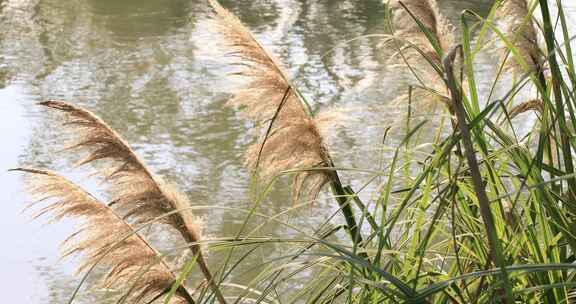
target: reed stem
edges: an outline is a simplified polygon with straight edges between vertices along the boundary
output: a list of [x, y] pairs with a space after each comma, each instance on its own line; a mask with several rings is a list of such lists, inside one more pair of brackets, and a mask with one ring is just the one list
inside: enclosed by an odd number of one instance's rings
[[[346, 221], [347, 229], [355, 247], [355, 248], [363, 246], [363, 239], [356, 221], [353, 210], [350, 204], [351, 200], [350, 195], [344, 188], [342, 184], [337, 171], [333, 171], [332, 176], [331, 183], [331, 187], [341, 211]], [[364, 253], [360, 253], [364, 257], [368, 256]]]
[[213, 276], [211, 273], [198, 245], [192, 246], [192, 250], [198, 257], [197, 262], [200, 268], [210, 287], [214, 293], [220, 304], [227, 304], [227, 303], [219, 288], [218, 284], [214, 280]]
[[472, 179], [475, 192], [479, 203], [480, 211], [486, 230], [489, 243], [489, 250], [491, 259], [501, 271], [501, 277], [505, 287], [505, 303], [513, 304], [513, 295], [506, 267], [503, 251], [495, 228], [496, 228], [490, 206], [490, 202], [487, 196], [471, 138], [471, 133], [466, 118], [467, 114], [462, 103], [462, 95], [455, 79], [453, 67], [457, 55], [462, 49], [462, 45], [457, 45], [448, 53], [443, 62], [446, 75], [446, 82], [452, 97], [453, 106], [457, 119], [457, 123], [461, 133], [464, 148]]

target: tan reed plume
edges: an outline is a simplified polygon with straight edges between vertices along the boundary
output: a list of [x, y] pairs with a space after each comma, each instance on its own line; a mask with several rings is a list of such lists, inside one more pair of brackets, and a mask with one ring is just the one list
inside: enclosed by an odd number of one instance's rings
[[501, 56], [503, 60], [507, 58], [505, 68], [518, 73], [541, 73], [544, 62], [544, 58], [543, 53], [538, 43], [538, 33], [530, 12], [529, 0], [504, 0], [497, 12], [497, 19], [507, 39], [517, 51], [519, 55], [527, 65], [528, 71], [524, 70], [517, 59], [513, 58], [509, 49], [504, 45], [500, 49]]
[[[391, 58], [393, 62], [398, 62], [400, 56], [403, 61], [402, 68], [408, 68], [419, 81], [419, 84], [412, 88], [411, 95], [407, 93], [398, 97], [392, 104], [399, 104], [410, 98], [414, 101], [423, 103], [425, 107], [418, 107], [425, 112], [429, 112], [429, 107], [435, 107], [439, 105], [445, 105], [452, 114], [450, 93], [445, 84], [443, 74], [437, 71], [442, 69], [442, 56], [447, 52], [454, 42], [454, 28], [440, 12], [436, 0], [392, 0], [390, 4], [393, 12], [393, 27], [395, 40], [400, 42], [399, 51]], [[432, 38], [428, 37], [421, 27], [427, 30]], [[439, 49], [434, 48], [434, 40]], [[393, 66], [398, 64], [390, 64]]]
[[514, 119], [517, 116], [521, 114], [529, 111], [533, 111], [538, 113], [542, 113], [544, 111], [543, 104], [542, 100], [538, 99], [534, 99], [522, 103], [514, 107], [509, 113], [509, 115], [510, 119]]
[[[170, 268], [160, 257], [157, 251], [145, 240], [111, 208], [68, 180], [50, 171], [30, 168], [18, 168], [13, 170], [27, 173], [26, 184], [29, 191], [35, 199], [31, 206], [41, 203], [47, 204], [39, 210], [37, 217], [43, 215], [50, 214], [54, 222], [67, 217], [81, 219], [83, 223], [80, 229], [63, 242], [63, 257], [76, 253], [82, 253], [84, 258], [82, 264], [78, 268], [78, 273], [91, 268], [97, 264], [108, 268], [109, 272], [101, 279], [103, 288], [121, 289], [126, 291], [133, 290], [128, 295], [129, 303], [148, 302], [165, 294], [177, 280]], [[184, 287], [180, 285], [170, 303], [194, 303], [191, 296]]]
[[91, 112], [61, 101], [46, 101], [39, 104], [62, 113], [65, 120], [64, 125], [76, 139], [68, 146], [66, 150], [80, 150], [87, 151], [88, 155], [77, 164], [80, 165], [88, 164], [100, 160], [107, 160], [110, 166], [101, 171], [112, 185], [110, 191], [113, 197], [113, 204], [124, 210], [129, 210], [123, 217], [132, 219], [139, 223], [146, 222], [171, 212], [175, 213], [163, 218], [163, 222], [175, 228], [190, 245], [191, 250], [197, 257], [197, 262], [205, 277], [219, 301], [223, 304], [225, 300], [214, 281], [203, 255], [200, 244], [201, 238], [201, 228], [197, 223], [192, 213], [189, 209], [190, 205], [187, 199], [171, 186], [152, 174], [125, 141], [101, 119]]
[[[232, 99], [228, 101], [228, 105], [243, 109], [246, 117], [255, 121], [259, 128], [261, 135], [260, 139], [248, 149], [246, 160], [247, 166], [258, 170], [262, 177], [268, 179], [286, 170], [325, 167], [333, 167], [332, 162], [314, 118], [309, 115], [299, 94], [291, 84], [287, 75], [277, 59], [263, 48], [239, 19], [214, 0], [209, 0], [215, 12], [213, 26], [224, 38], [228, 56], [234, 58], [236, 65], [241, 66], [238, 74], [248, 81], [247, 85], [238, 91]], [[327, 171], [310, 170], [295, 174], [294, 183], [295, 198], [303, 194], [315, 197], [323, 186], [328, 182], [333, 174]]]
[[[496, 18], [501, 29], [509, 42], [516, 50], [519, 56], [526, 65], [527, 70], [522, 66], [519, 59], [514, 57], [508, 47], [502, 41], [499, 50], [502, 61], [505, 61], [504, 66], [505, 70], [520, 74], [535, 73], [541, 85], [546, 87], [546, 77], [544, 74], [544, 69], [545, 59], [543, 50], [539, 46], [537, 29], [530, 11], [530, 0], [504, 0], [498, 9]], [[511, 119], [524, 112], [532, 110], [542, 113], [544, 106], [542, 100], [534, 99], [520, 104], [513, 108], [510, 113]]]
[[421, 54], [413, 49], [417, 48], [437, 65], [441, 64], [442, 54], [438, 54], [433, 45], [429, 40], [416, 21], [417, 20], [429, 31], [443, 53], [447, 52], [454, 42], [454, 28], [449, 24], [447, 20], [439, 11], [438, 6], [435, 0], [393, 0], [391, 3], [393, 14], [394, 35], [406, 44], [402, 51], [405, 57], [409, 60], [408, 64], [413, 64], [419, 62], [409, 62], [415, 58], [422, 59]]

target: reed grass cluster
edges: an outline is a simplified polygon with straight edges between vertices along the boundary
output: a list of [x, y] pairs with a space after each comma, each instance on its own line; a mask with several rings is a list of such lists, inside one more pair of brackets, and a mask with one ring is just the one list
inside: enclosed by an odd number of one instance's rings
[[[247, 148], [246, 163], [261, 183], [241, 230], [234, 236], [222, 236], [210, 246], [226, 251], [227, 257], [211, 269], [202, 250], [201, 226], [196, 220], [185, 197], [149, 171], [125, 141], [93, 113], [65, 102], [49, 101], [40, 104], [61, 114], [75, 141], [65, 150], [85, 155], [78, 165], [97, 163], [96, 167], [109, 186], [110, 203], [104, 203], [55, 173], [42, 169], [18, 168], [28, 176], [29, 191], [48, 205], [39, 214], [51, 213], [56, 221], [68, 216], [84, 220], [80, 232], [66, 241], [68, 254], [80, 251], [87, 256], [78, 270], [90, 273], [94, 267], [108, 269], [101, 281], [104, 286], [122, 290], [118, 303], [214, 303], [413, 303], [572, 303], [576, 294], [576, 182], [574, 157], [576, 121], [576, 98], [573, 93], [576, 81], [570, 33], [561, 0], [555, 3], [557, 16], [551, 16], [549, 0], [497, 0], [486, 17], [467, 10], [460, 15], [458, 26], [449, 25], [435, 0], [394, 0], [389, 3], [392, 25], [385, 42], [396, 62], [401, 58], [402, 69], [409, 71], [420, 84], [406, 84], [422, 92], [416, 97], [425, 101], [440, 100], [447, 107], [433, 110], [452, 121], [452, 128], [438, 128], [431, 137], [427, 119], [407, 125], [402, 143], [394, 147], [385, 169], [354, 168], [372, 177], [366, 187], [377, 191], [366, 198], [342, 182], [347, 171], [335, 165], [319, 126], [321, 118], [314, 117], [309, 107], [311, 103], [295, 87], [279, 60], [262, 46], [240, 20], [215, 0], [207, 1], [213, 10], [212, 28], [223, 40], [223, 53], [238, 69], [235, 74], [246, 81], [228, 103], [255, 125], [255, 143]], [[310, 205], [309, 199], [318, 199], [323, 187], [329, 184], [333, 194], [324, 193], [316, 204], [335, 203], [346, 224], [342, 225], [332, 218], [312, 231], [294, 225], [283, 217], [293, 209], [268, 218], [258, 212], [274, 180], [290, 173], [293, 177], [294, 210]], [[174, 269], [140, 232], [138, 226], [164, 223], [179, 233], [193, 256], [186, 265], [198, 265], [206, 281], [200, 284], [185, 281], [191, 268]], [[251, 280], [239, 285], [229, 279], [248, 256], [265, 247], [287, 245], [281, 255], [266, 257], [266, 264], [253, 268], [259, 273]], [[475, 64], [480, 56], [494, 56], [501, 68], [496, 75], [488, 75], [492, 81], [489, 91], [479, 90]], [[279, 222], [298, 233], [298, 237], [261, 236], [265, 223], [249, 231], [246, 224], [260, 217]], [[517, 117], [530, 110], [538, 112], [537, 121], [526, 136], [520, 137]], [[536, 87], [537, 95], [519, 104], [514, 100], [528, 86]], [[236, 248], [252, 248], [244, 255], [236, 255]], [[491, 50], [499, 46], [498, 55]]]

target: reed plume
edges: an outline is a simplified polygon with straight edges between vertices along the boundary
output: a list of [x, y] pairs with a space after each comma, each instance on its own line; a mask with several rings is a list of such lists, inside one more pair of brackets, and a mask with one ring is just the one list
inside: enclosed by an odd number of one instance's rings
[[394, 0], [390, 3], [393, 14], [393, 28], [395, 40], [400, 42], [398, 52], [391, 57], [392, 61], [397, 62], [400, 56], [404, 62], [400, 67], [409, 69], [418, 80], [418, 85], [414, 86], [409, 94], [405, 94], [398, 97], [393, 104], [410, 99], [417, 101], [422, 101], [429, 106], [445, 105], [452, 114], [450, 93], [446, 86], [442, 69], [442, 56], [447, 53], [454, 42], [454, 28], [440, 11], [435, 0]]
[[296, 89], [292, 86], [286, 73], [278, 61], [253, 36], [237, 17], [223, 7], [215, 0], [208, 0], [215, 12], [213, 25], [216, 31], [222, 35], [228, 51], [227, 55], [235, 60], [234, 64], [240, 67], [237, 74], [249, 82], [228, 101], [228, 105], [242, 109], [245, 116], [255, 122], [261, 135], [260, 139], [247, 150], [246, 164], [253, 169], [259, 169], [259, 173], [266, 179], [273, 177], [288, 169], [299, 170], [294, 176], [294, 199], [304, 195], [309, 198], [315, 198], [325, 184], [330, 183], [336, 199], [345, 218], [352, 241], [356, 244], [363, 243], [353, 211], [348, 201], [349, 193], [345, 191], [336, 170], [317, 170], [322, 167], [329, 168], [334, 166], [318, 127], [319, 121], [309, 115], [303, 100]]
[[529, 111], [533, 111], [537, 113], [541, 113], [545, 110], [544, 109], [542, 100], [538, 99], [534, 99], [522, 103], [514, 107], [509, 113], [509, 115], [510, 119], [514, 119], [517, 116], [521, 114]]
[[[68, 180], [50, 171], [30, 168], [18, 168], [13, 170], [27, 173], [26, 184], [29, 191], [35, 199], [31, 206], [41, 203], [48, 203], [38, 211], [37, 216], [51, 214], [53, 221], [58, 221], [64, 218], [79, 218], [84, 222], [78, 231], [64, 241], [63, 246], [63, 257], [76, 253], [82, 253], [84, 258], [82, 264], [78, 268], [79, 273], [97, 265], [106, 266], [109, 270], [102, 280], [102, 287], [126, 290], [133, 290], [127, 294], [129, 303], [150, 302], [166, 293], [176, 281], [175, 277], [170, 268], [160, 257], [157, 251], [111, 208], [98, 200], [93, 196]], [[180, 285], [170, 303], [194, 303], [193, 299], [183, 286]]]
[[[401, 51], [404, 57], [408, 59], [408, 64], [421, 64], [422, 55], [440, 67], [442, 57], [448, 50], [454, 42], [454, 30], [447, 20], [439, 11], [438, 6], [435, 0], [392, 0], [391, 5], [393, 15], [394, 35], [401, 41], [405, 42]], [[425, 33], [416, 20], [429, 32], [431, 37], [427, 37]], [[439, 49], [435, 49], [435, 44]]]
[[515, 48], [518, 54], [527, 65], [528, 70], [524, 70], [517, 58], [510, 58], [506, 60], [510, 56], [510, 51], [506, 46], [500, 47], [501, 58], [506, 61], [505, 68], [512, 71], [523, 74], [526, 73], [541, 73], [543, 68], [544, 60], [543, 53], [538, 43], [538, 33], [530, 12], [529, 0], [505, 0], [497, 12], [497, 17], [501, 28], [510, 44]]
[[[508, 41], [521, 59], [512, 56], [509, 47], [505, 45], [500, 47], [499, 51], [501, 59], [504, 63], [504, 70], [519, 74], [527, 74], [534, 73], [537, 77], [539, 83], [542, 88], [546, 88], [546, 77], [544, 74], [544, 68], [545, 60], [544, 53], [540, 47], [538, 41], [538, 33], [530, 11], [530, 0], [505, 0], [499, 8], [497, 12], [497, 20]], [[513, 108], [510, 113], [510, 118], [513, 118], [522, 113], [531, 110], [542, 113], [544, 109], [543, 101], [539, 99], [534, 99], [520, 104]], [[521, 60], [525, 63], [526, 67], [521, 66]]]
[[79, 166], [102, 160], [108, 161], [108, 165], [101, 171], [105, 177], [111, 184], [110, 192], [113, 197], [112, 204], [123, 210], [130, 210], [123, 216], [138, 223], [150, 221], [171, 212], [171, 215], [162, 217], [162, 221], [176, 229], [189, 245], [191, 250], [197, 257], [197, 262], [213, 291], [221, 303], [226, 303], [213, 279], [203, 255], [200, 244], [201, 238], [201, 230], [189, 208], [189, 201], [173, 187], [151, 173], [140, 159], [122, 138], [103, 121], [91, 112], [61, 101], [46, 101], [39, 104], [64, 114], [64, 124], [74, 137], [73, 141], [65, 150], [82, 150], [87, 152], [87, 156], [78, 162]]
[[[240, 67], [237, 74], [247, 80], [247, 84], [237, 92], [227, 104], [234, 107], [243, 109], [243, 114], [257, 124], [261, 137], [247, 150], [246, 163], [250, 168], [257, 169], [264, 179], [268, 179], [286, 170], [325, 167], [333, 167], [332, 161], [325, 146], [323, 138], [318, 129], [316, 120], [310, 116], [297, 90], [292, 86], [286, 73], [277, 59], [260, 44], [238, 18], [214, 0], [209, 0], [215, 12], [213, 26], [223, 37], [228, 51], [227, 55], [235, 60], [234, 64]], [[294, 180], [295, 197], [305, 194], [315, 197], [324, 185], [332, 179], [330, 171], [309, 170], [296, 173]]]

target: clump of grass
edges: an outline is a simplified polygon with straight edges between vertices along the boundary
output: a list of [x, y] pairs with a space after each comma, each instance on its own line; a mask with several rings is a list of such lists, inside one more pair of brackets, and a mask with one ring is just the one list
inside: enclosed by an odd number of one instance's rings
[[[380, 177], [385, 182], [376, 186], [377, 193], [366, 201], [350, 188], [342, 185], [314, 118], [278, 61], [257, 42], [246, 27], [216, 1], [210, 1], [215, 13], [215, 29], [225, 38], [227, 52], [241, 68], [239, 74], [249, 82], [229, 103], [239, 109], [258, 126], [258, 141], [248, 152], [248, 164], [270, 179], [289, 171], [296, 171], [295, 189], [298, 197], [303, 187], [315, 197], [325, 183], [330, 183], [335, 193], [334, 199], [344, 214], [352, 242], [341, 241], [337, 236], [342, 226], [330, 226], [331, 218], [311, 232], [287, 223], [282, 223], [299, 233], [298, 237], [254, 237], [266, 224], [223, 240], [221, 246], [230, 250], [242, 246], [254, 246], [244, 256], [240, 256], [212, 288], [218, 298], [218, 287], [229, 286], [224, 280], [248, 257], [267, 244], [292, 244], [281, 256], [270, 257], [255, 278], [244, 286], [236, 302], [336, 303], [571, 303], [575, 284], [576, 214], [573, 152], [576, 147], [572, 140], [576, 128], [575, 97], [571, 92], [576, 80], [568, 29], [562, 6], [558, 1], [558, 26], [566, 43], [560, 45], [555, 36], [548, 2], [497, 1], [486, 19], [466, 10], [460, 18], [461, 36], [457, 42], [433, 0], [392, 2], [396, 32], [393, 37], [398, 55], [422, 85], [422, 89], [443, 97], [450, 114], [455, 113], [453, 129], [439, 129], [432, 137], [416, 136], [430, 124], [425, 120], [409, 127], [401, 144], [395, 148], [386, 170], [355, 169], [373, 175], [368, 184]], [[147, 170], [123, 141], [91, 113], [64, 103], [48, 102], [43, 105], [65, 113], [81, 140], [71, 148], [88, 150], [90, 155], [80, 164], [105, 159], [116, 165], [104, 175], [113, 183], [114, 205], [136, 207], [127, 216], [137, 221], [170, 214], [167, 218], [189, 243], [197, 244], [200, 236], [191, 218], [173, 212], [186, 208], [185, 203]], [[512, 56], [501, 63], [508, 70], [520, 69], [524, 77], [499, 97], [492, 96], [501, 79], [498, 75], [488, 92], [480, 92], [476, 84], [475, 59], [486, 50], [488, 31], [494, 31]], [[539, 139], [536, 144], [528, 145], [516, 137], [512, 118], [527, 110], [538, 110], [539, 126], [528, 135]], [[508, 113], [506, 106], [528, 81], [538, 88], [539, 96]], [[267, 218], [253, 209], [248, 214], [276, 222], [291, 209]], [[430, 146], [411, 160], [410, 146]], [[77, 214], [71, 203], [57, 206], [73, 216]], [[176, 296], [186, 297], [183, 289], [175, 282], [171, 287]], [[531, 15], [535, 12], [542, 14], [542, 24], [537, 28]], [[546, 52], [538, 50], [539, 34], [545, 39]], [[288, 284], [295, 280], [303, 287], [293, 292]], [[154, 291], [166, 290], [166, 281], [162, 281]], [[409, 156], [406, 162], [400, 162], [404, 152]], [[474, 31], [479, 33], [475, 42], [471, 38]], [[545, 80], [543, 66], [550, 70]], [[191, 245], [198, 258], [200, 249]], [[494, 117], [506, 117], [501, 123]], [[208, 282], [217, 281], [208, 275]]]

